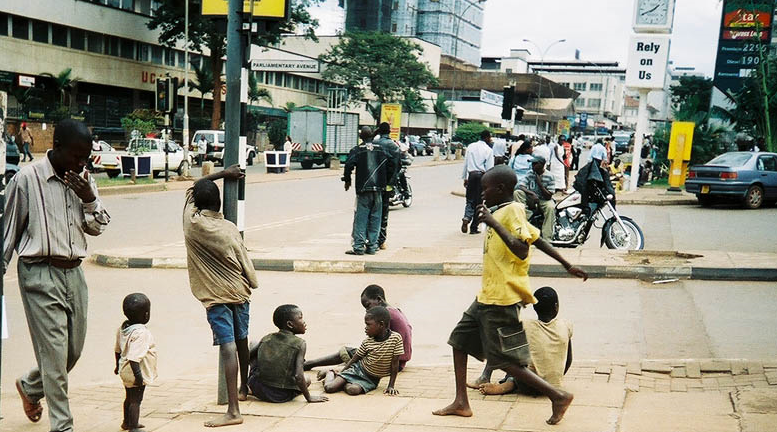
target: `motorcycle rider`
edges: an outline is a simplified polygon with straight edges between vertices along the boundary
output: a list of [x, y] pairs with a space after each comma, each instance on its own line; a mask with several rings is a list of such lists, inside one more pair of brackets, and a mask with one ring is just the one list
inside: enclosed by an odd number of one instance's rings
[[607, 167], [608, 163], [603, 158], [607, 157], [606, 152], [592, 152], [592, 158], [590, 162], [580, 169], [573, 184], [574, 189], [581, 193], [581, 206], [585, 215], [590, 217], [592, 210], [589, 204], [591, 196], [596, 188], [602, 190], [605, 196], [612, 195], [612, 205], [615, 206], [615, 192], [612, 185]]
[[544, 219], [541, 231], [541, 237], [547, 241], [551, 241], [553, 237], [553, 231], [556, 219], [555, 210], [555, 202], [552, 198], [555, 181], [555, 177], [550, 173], [545, 171], [546, 160], [541, 156], [534, 156], [531, 161], [532, 169], [528, 174], [522, 177], [514, 192], [514, 200], [525, 205], [527, 219], [531, 220], [534, 211], [538, 211], [542, 212]]

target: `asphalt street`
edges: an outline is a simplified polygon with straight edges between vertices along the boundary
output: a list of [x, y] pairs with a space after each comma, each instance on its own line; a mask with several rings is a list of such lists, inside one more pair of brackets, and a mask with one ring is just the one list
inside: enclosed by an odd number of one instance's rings
[[[301, 246], [318, 243], [337, 243], [348, 249], [354, 199], [354, 191], [344, 191], [338, 175], [318, 178], [252, 184], [246, 185], [246, 238], [249, 245], [256, 246], [296, 245]], [[777, 233], [773, 228], [773, 221], [777, 219], [777, 207], [747, 210], [733, 206], [702, 208], [698, 206], [619, 206], [620, 214], [632, 217], [645, 233], [646, 249], [659, 250], [720, 250], [746, 252], [775, 252]], [[430, 167], [411, 168], [410, 173], [415, 200], [410, 208], [396, 207], [392, 210], [388, 243], [405, 247], [424, 246], [424, 232], [430, 230], [450, 230], [446, 243], [454, 247], [479, 247], [480, 237], [464, 235], [458, 231], [464, 205], [464, 198], [451, 195], [451, 190], [462, 189], [460, 178], [461, 164]], [[164, 192], [104, 197], [104, 202], [112, 217], [111, 227], [102, 235], [89, 240], [92, 251], [123, 247], [182, 244], [183, 237], [180, 218], [183, 202], [183, 191]], [[600, 234], [592, 230], [592, 237], [583, 248], [598, 248]]]
[[[533, 288], [549, 285], [558, 289], [562, 315], [574, 324], [573, 348], [575, 360], [607, 359], [620, 360], [700, 358], [731, 358], [768, 359], [777, 356], [772, 333], [764, 330], [777, 327], [777, 292], [771, 283], [728, 283], [704, 281], [687, 281], [658, 285], [632, 280], [591, 280], [585, 283], [570, 279], [533, 278]], [[451, 364], [451, 352], [446, 343], [449, 333], [479, 289], [480, 277], [281, 273], [261, 272], [259, 289], [254, 292], [251, 305], [250, 339], [254, 340], [273, 330], [271, 315], [276, 306], [286, 303], [298, 304], [303, 310], [307, 326], [308, 359], [334, 352], [341, 346], [358, 344], [363, 338], [363, 312], [358, 295], [367, 284], [376, 283], [386, 288], [388, 301], [405, 312], [414, 329], [413, 363], [417, 365]], [[73, 387], [104, 381], [115, 385], [113, 349], [116, 331], [123, 320], [120, 300], [131, 292], [145, 292], [152, 301], [150, 328], [157, 341], [160, 377], [216, 372], [217, 357], [203, 308], [190, 294], [186, 270], [124, 270], [84, 265], [90, 289], [89, 330], [82, 358], [71, 375]], [[13, 391], [13, 381], [35, 362], [13, 269], [6, 277], [6, 288], [10, 338], [3, 341], [3, 391]], [[534, 316], [530, 308], [525, 310], [525, 316]]]

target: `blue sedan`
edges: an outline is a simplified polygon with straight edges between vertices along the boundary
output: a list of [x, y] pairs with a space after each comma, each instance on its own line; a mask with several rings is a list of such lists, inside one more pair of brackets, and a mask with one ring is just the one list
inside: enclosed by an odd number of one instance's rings
[[758, 208], [765, 202], [774, 203], [777, 199], [777, 154], [764, 152], [729, 152], [716, 157], [704, 165], [696, 165], [689, 168], [685, 186], [687, 192], [695, 194], [702, 206], [713, 205], [717, 199], [739, 200], [746, 208], [754, 209]]

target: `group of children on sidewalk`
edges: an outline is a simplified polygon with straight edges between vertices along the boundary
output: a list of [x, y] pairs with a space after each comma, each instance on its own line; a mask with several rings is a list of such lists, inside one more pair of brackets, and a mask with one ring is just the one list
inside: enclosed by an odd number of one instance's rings
[[[238, 402], [252, 395], [260, 400], [277, 403], [286, 402], [302, 394], [308, 402], [326, 402], [328, 397], [311, 395], [304, 371], [317, 367], [345, 364], [341, 369], [327, 369], [318, 374], [326, 393], [343, 391], [352, 396], [375, 390], [383, 377], [390, 377], [384, 393], [395, 396], [397, 375], [411, 358], [412, 327], [402, 311], [389, 305], [381, 286], [370, 285], [362, 292], [360, 300], [366, 311], [364, 321], [366, 338], [358, 348], [344, 347], [334, 354], [305, 362], [306, 344], [299, 336], [307, 331], [302, 311], [297, 305], [283, 304], [273, 312], [273, 321], [279, 331], [267, 335], [249, 348], [248, 341], [249, 301], [251, 290], [258, 286], [256, 274], [236, 225], [223, 219], [219, 190], [214, 181], [222, 178], [239, 179], [244, 174], [235, 166], [199, 179], [187, 192], [183, 220], [191, 291], [203, 304], [223, 363], [229, 402], [224, 417], [204, 423], [208, 428], [242, 423]], [[478, 217], [489, 227], [485, 239], [482, 289], [453, 331], [448, 342], [453, 348], [457, 396], [452, 404], [432, 414], [471, 416], [466, 390], [467, 386], [479, 389], [483, 394], [500, 394], [515, 390], [545, 395], [552, 400], [553, 414], [547, 423], [558, 423], [574, 397], [560, 388], [561, 379], [571, 363], [571, 324], [556, 317], [559, 307], [557, 293], [548, 286], [531, 293], [528, 280], [531, 244], [559, 261], [572, 275], [586, 279], [587, 273], [568, 263], [548, 244], [539, 237], [539, 231], [527, 222], [523, 205], [511, 201], [516, 177], [508, 167], [499, 166], [486, 172], [482, 179], [484, 204], [478, 207]], [[150, 320], [150, 301], [145, 295], [135, 293], [126, 297], [122, 306], [127, 319], [116, 334], [116, 372], [126, 387], [122, 429], [139, 432], [144, 429], [138, 422], [144, 387], [156, 379], [156, 352], [154, 340], [145, 325]], [[488, 361], [486, 368], [477, 382], [466, 384], [467, 355]], [[519, 321], [520, 308], [533, 303], [539, 319]], [[489, 383], [493, 369], [504, 369], [508, 375], [498, 384]]]

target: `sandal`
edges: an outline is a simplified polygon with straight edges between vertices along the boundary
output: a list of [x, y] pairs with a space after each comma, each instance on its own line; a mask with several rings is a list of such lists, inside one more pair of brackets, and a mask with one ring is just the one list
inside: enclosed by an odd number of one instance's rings
[[25, 414], [31, 422], [35, 423], [40, 420], [42, 415], [43, 409], [39, 401], [34, 402], [30, 400], [26, 393], [24, 392], [21, 381], [20, 379], [16, 379], [16, 388], [22, 400], [24, 410]]

